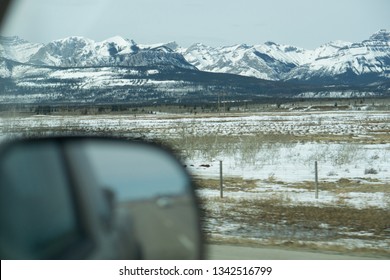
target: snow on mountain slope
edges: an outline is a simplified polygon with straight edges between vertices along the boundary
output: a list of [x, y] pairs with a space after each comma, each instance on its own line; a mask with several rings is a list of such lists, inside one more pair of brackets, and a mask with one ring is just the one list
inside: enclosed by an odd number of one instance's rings
[[178, 49], [180, 49], [180, 46], [174, 41], [166, 43], [147, 44], [138, 44], [138, 46], [140, 49], [147, 50], [155, 50], [159, 49], [160, 50], [173, 51], [178, 52]]
[[315, 79], [337, 80], [347, 76], [351, 77], [362, 75], [373, 75], [379, 78], [390, 79], [390, 33], [385, 30], [380, 30], [368, 39], [360, 43], [352, 43], [340, 41], [334, 41], [313, 50], [307, 50], [291, 46], [269, 42], [259, 45], [252, 46], [242, 45], [215, 48], [206, 46], [202, 44], [195, 44], [188, 48], [181, 51], [185, 58], [199, 69], [205, 71], [230, 73], [249, 76], [271, 80], [291, 80], [304, 81]]
[[349, 44], [341, 42], [333, 43], [322, 46], [315, 50], [306, 50], [292, 46], [277, 44], [273, 42], [267, 42], [261, 45], [250, 46], [246, 45], [238, 45], [227, 47], [214, 48], [199, 44], [193, 45], [187, 49], [183, 49], [182, 52], [185, 58], [199, 69], [205, 71], [230, 73], [248, 76], [271, 80], [283, 80], [285, 75], [289, 73], [294, 68], [309, 63], [321, 57], [328, 57], [333, 55], [342, 47]]
[[273, 42], [268, 45], [258, 46], [249, 46], [244, 44], [225, 47], [214, 48], [200, 44], [195, 44], [188, 48], [182, 50], [183, 55], [188, 61], [199, 69], [204, 71], [228, 73], [255, 77], [270, 80], [280, 80], [280, 71], [287, 71], [296, 64], [290, 61], [292, 59], [275, 59], [275, 57], [289, 57], [280, 50], [273, 50]]
[[167, 47], [151, 48], [141, 48], [133, 41], [117, 36], [100, 42], [96, 42], [92, 40], [81, 37], [71, 37], [55, 41], [43, 46], [30, 58], [28, 62], [35, 65], [65, 67], [92, 67], [115, 66], [139, 66], [162, 65], [170, 65], [190, 69], [196, 69], [186, 61], [180, 54], [176, 53]]
[[27, 62], [44, 44], [31, 43], [16, 36], [12, 37], [6, 37], [0, 36], [0, 56], [8, 59], [17, 61], [23, 63]]
[[352, 43], [340, 41], [334, 41], [323, 45], [313, 50], [307, 50], [292, 46], [279, 44], [272, 42], [251, 46], [243, 44], [225, 47], [211, 47], [199, 43], [186, 48], [179, 47], [176, 42], [163, 43], [151, 45], [140, 45], [131, 40], [116, 36], [100, 42], [95, 41], [81, 37], [71, 37], [54, 41], [48, 44], [33, 44], [16, 37], [0, 37], [0, 55], [3, 59], [0, 64], [0, 72], [2, 77], [9, 77], [12, 73], [12, 64], [8, 60], [40, 66], [73, 67], [102, 67], [121, 66], [132, 67], [161, 65], [212, 72], [236, 74], [277, 81], [288, 81], [309, 82], [321, 84], [366, 84], [379, 83], [390, 78], [390, 32], [383, 29], [373, 34], [370, 38], [359, 43]]
[[354, 77], [368, 75], [376, 75], [377, 77], [386, 79], [390, 78], [390, 33], [383, 30], [380, 31], [371, 36], [370, 39], [359, 43], [338, 46], [334, 52], [327, 55], [320, 55], [327, 52], [328, 47], [325, 51], [318, 53], [314, 60], [292, 70], [285, 78], [287, 80], [295, 79], [296, 80], [307, 80], [315, 78], [334, 77], [342, 76], [347, 82]]

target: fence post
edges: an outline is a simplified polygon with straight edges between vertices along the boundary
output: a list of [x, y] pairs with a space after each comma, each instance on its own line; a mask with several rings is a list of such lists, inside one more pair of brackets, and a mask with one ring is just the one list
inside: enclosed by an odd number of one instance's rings
[[223, 173], [222, 164], [222, 160], [220, 160], [220, 198], [223, 198]]
[[318, 199], [318, 164], [316, 160], [315, 163], [315, 198]]

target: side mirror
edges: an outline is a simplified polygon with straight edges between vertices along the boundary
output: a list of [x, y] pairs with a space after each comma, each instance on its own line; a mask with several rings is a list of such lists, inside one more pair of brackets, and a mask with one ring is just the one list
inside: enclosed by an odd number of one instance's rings
[[171, 153], [157, 145], [142, 142], [103, 138], [93, 138], [61, 137], [42, 139], [15, 141], [4, 146], [0, 153], [0, 254], [2, 259], [22, 259], [74, 258], [117, 259], [134, 258], [155, 259], [198, 259], [202, 257], [202, 243], [200, 221], [196, 200], [190, 177], [179, 161]]

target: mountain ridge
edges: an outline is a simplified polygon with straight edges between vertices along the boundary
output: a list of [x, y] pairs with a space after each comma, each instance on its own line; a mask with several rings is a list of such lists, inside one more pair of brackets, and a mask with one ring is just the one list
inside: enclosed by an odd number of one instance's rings
[[251, 46], [244, 44], [215, 48], [198, 43], [184, 49], [175, 42], [145, 45], [117, 36], [98, 42], [82, 37], [74, 36], [43, 44], [31, 43], [17, 37], [0, 37], [0, 102], [9, 103], [21, 101], [29, 103], [44, 102], [98, 102], [102, 103], [129, 102], [141, 103], [156, 102], [182, 103], [187, 102], [215, 102], [222, 93], [226, 100], [236, 101], [243, 100], [256, 100], [260, 98], [309, 97], [322, 97], [331, 96], [354, 97], [385, 95], [390, 95], [390, 75], [389, 32], [382, 30], [372, 35], [368, 40], [357, 43], [334, 41], [313, 50], [308, 50], [288, 45], [282, 45], [272, 42]]
[[[187, 48], [180, 47], [176, 42], [172, 42], [150, 45], [140, 45], [131, 40], [119, 36], [115, 36], [100, 42], [96, 42], [90, 39], [78, 36], [73, 36], [53, 41], [47, 44], [30, 43], [18, 37], [0, 37], [0, 56], [23, 63], [36, 65], [66, 67], [103, 66], [146, 66], [162, 64], [185, 68], [210, 72], [235, 74], [276, 81], [312, 82], [320, 84], [343, 84], [342, 76], [350, 75], [346, 83], [360, 84], [359, 76], [371, 75], [373, 80], [381, 81], [390, 79], [390, 32], [383, 29], [371, 35], [369, 39], [356, 43], [345, 42], [340, 40], [327, 43], [313, 50], [308, 50], [289, 45], [283, 45], [270, 41], [257, 45], [250, 45], [242, 44], [224, 47], [212, 47], [199, 43], [194, 44]], [[320, 81], [322, 76], [324, 82]]]
[[324, 76], [324, 82], [318, 81], [319, 84], [327, 84], [331, 83], [342, 84], [341, 77], [352, 71], [355, 75], [355, 79], [348, 79], [346, 83], [360, 84], [358, 75], [374, 74], [377, 80], [388, 80], [390, 76], [390, 33], [383, 29], [375, 33], [367, 40], [357, 43], [352, 43], [341, 41], [332, 41], [313, 50], [308, 50], [288, 45], [282, 45], [272, 42], [240, 48], [242, 45], [214, 48], [203, 45], [195, 44], [182, 52], [187, 61], [204, 71], [232, 73], [241, 75], [254, 76], [262, 79], [284, 81], [312, 82]]

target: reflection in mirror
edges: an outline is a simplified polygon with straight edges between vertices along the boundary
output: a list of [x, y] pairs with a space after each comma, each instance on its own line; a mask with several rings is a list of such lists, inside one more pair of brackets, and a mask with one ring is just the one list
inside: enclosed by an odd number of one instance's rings
[[186, 173], [182, 171], [177, 161], [163, 150], [157, 149], [152, 146], [136, 144], [129, 145], [128, 143], [109, 143], [101, 141], [94, 141], [85, 143], [85, 151], [89, 159], [99, 181], [104, 186], [109, 187], [115, 190], [116, 196], [119, 201], [138, 201], [155, 199], [161, 196], [183, 196], [188, 192], [188, 188], [190, 184], [189, 178]]
[[109, 189], [113, 192], [118, 203], [117, 211], [126, 214], [130, 213], [139, 240], [143, 258], [148, 259], [192, 259], [199, 258], [200, 238], [200, 229], [198, 215], [191, 188], [191, 181], [189, 176], [176, 158], [166, 151], [156, 146], [137, 142], [91, 140], [74, 143], [73, 147], [85, 154], [101, 188]]

